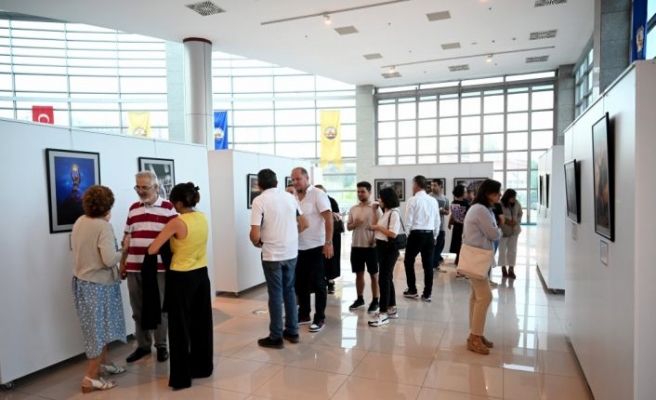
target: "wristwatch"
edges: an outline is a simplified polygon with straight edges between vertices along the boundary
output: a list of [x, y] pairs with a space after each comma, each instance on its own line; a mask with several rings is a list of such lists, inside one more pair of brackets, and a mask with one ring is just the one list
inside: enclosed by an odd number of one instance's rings
[[326, 240], [325, 245], [332, 245], [333, 243], [333, 241], [331, 240], [327, 241]]

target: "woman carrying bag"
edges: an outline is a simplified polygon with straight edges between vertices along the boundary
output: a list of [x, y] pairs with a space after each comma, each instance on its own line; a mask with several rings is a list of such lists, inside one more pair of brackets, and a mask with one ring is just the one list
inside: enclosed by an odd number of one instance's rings
[[[514, 268], [516, 262], [518, 237], [521, 232], [521, 220], [523, 215], [522, 206], [516, 198], [517, 194], [515, 190], [511, 189], [507, 189], [504, 193], [501, 199], [502, 210], [506, 221], [501, 226], [503, 237], [500, 239], [498, 265], [502, 265], [502, 275], [511, 279], [516, 279]], [[509, 271], [506, 270], [506, 266], [509, 266]]]
[[[501, 237], [502, 233], [497, 224], [493, 210], [493, 205], [499, 201], [501, 185], [498, 181], [487, 179], [480, 186], [472, 205], [465, 216], [463, 234], [463, 243], [460, 255], [459, 272], [469, 276], [472, 289], [470, 299], [469, 315], [470, 335], [467, 340], [467, 349], [476, 353], [487, 355], [494, 344], [483, 337], [487, 311], [492, 300], [492, 294], [489, 282], [487, 278], [487, 271], [491, 266], [494, 255], [493, 251], [494, 241]], [[504, 217], [500, 215], [501, 224], [504, 222]]]

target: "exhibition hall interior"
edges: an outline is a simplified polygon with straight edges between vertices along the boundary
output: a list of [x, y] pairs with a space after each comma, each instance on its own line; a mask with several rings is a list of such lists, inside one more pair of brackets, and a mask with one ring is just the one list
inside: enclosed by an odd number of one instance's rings
[[[0, 318], [0, 400], [131, 399], [373, 399], [644, 400], [656, 398], [656, 348], [653, 344], [656, 271], [654, 186], [648, 183], [656, 167], [656, 112], [656, 0], [336, 0], [88, 1], [0, 0], [0, 161], [5, 198], [18, 202], [5, 213]], [[273, 300], [271, 262], [288, 269], [287, 258], [272, 259], [270, 213], [255, 214], [268, 200], [271, 213], [290, 202], [297, 210], [292, 229], [278, 220], [275, 229], [296, 256], [296, 285], [280, 290], [299, 303], [297, 337], [290, 322], [277, 338], [280, 300]], [[486, 240], [485, 276], [475, 277], [469, 270], [476, 233]], [[208, 314], [202, 318], [197, 295], [187, 304], [181, 296], [201, 272]], [[199, 234], [194, 229], [205, 229], [206, 241], [193, 268], [180, 261]], [[174, 259], [163, 273], [160, 237], [167, 233]], [[487, 234], [476, 212], [485, 201], [489, 207], [484, 215], [494, 234]], [[307, 289], [315, 319], [302, 316]], [[267, 190], [269, 180], [266, 168], [276, 173], [278, 190]], [[355, 216], [364, 209], [374, 217], [366, 227]], [[104, 265], [92, 275], [84, 254]], [[200, 350], [214, 366], [202, 373]], [[144, 316], [155, 307], [155, 325]], [[375, 262], [359, 260], [366, 249]]]

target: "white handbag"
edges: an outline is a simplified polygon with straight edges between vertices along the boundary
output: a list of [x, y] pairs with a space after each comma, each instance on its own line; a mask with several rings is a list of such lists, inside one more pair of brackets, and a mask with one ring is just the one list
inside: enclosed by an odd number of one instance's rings
[[487, 275], [488, 271], [491, 267], [494, 257], [494, 251], [492, 250], [477, 248], [463, 243], [460, 250], [457, 271], [461, 274], [466, 276], [471, 279], [487, 279]]

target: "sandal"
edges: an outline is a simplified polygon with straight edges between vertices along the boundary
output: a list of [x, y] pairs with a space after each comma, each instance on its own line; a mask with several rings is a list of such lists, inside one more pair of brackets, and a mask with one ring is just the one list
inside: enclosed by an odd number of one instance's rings
[[116, 366], [115, 364], [101, 364], [101, 368], [103, 368], [107, 373], [115, 375], [116, 374], [121, 374], [127, 371], [126, 370], [125, 368], [120, 366]]
[[107, 381], [100, 377], [96, 380], [85, 376], [82, 386], [82, 393], [89, 393], [95, 390], [108, 390], [113, 388], [117, 386], [115, 382], [111, 381]]

